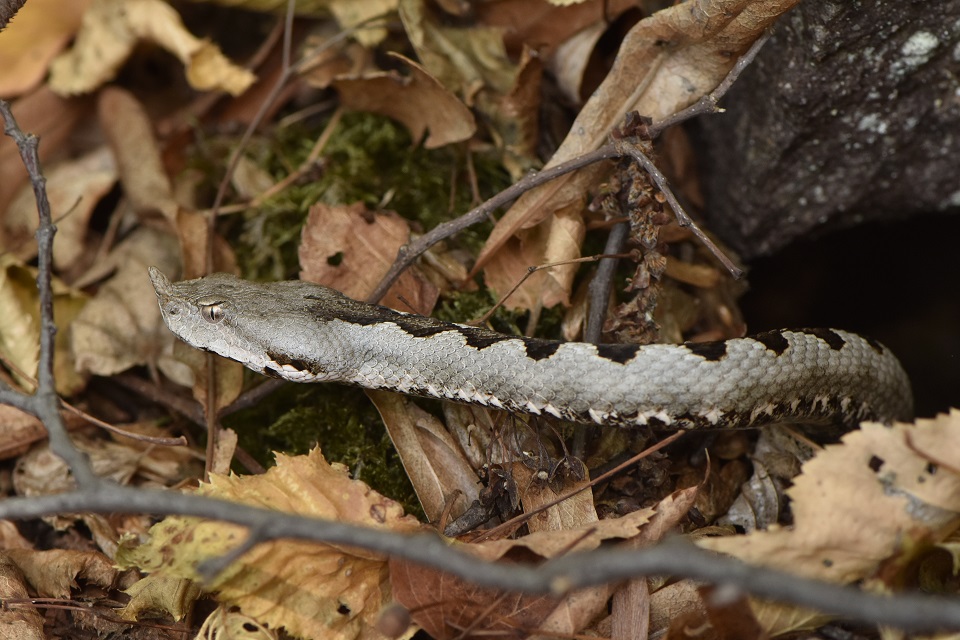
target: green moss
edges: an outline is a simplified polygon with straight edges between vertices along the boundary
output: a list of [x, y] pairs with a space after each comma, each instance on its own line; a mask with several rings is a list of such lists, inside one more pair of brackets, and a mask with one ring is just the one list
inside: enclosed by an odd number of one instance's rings
[[[298, 264], [296, 251], [302, 226], [312, 205], [318, 202], [337, 204], [365, 203], [371, 209], [382, 207], [394, 210], [424, 230], [465, 212], [475, 205], [467, 176], [463, 145], [451, 145], [431, 151], [414, 145], [406, 129], [389, 119], [371, 114], [353, 113], [345, 115], [324, 149], [322, 166], [319, 177], [289, 187], [257, 209], [244, 212], [238, 235], [241, 263], [250, 278], [280, 279], [296, 273]], [[322, 128], [289, 127], [278, 132], [274, 143], [253, 142], [246, 154], [278, 180], [282, 179], [307, 159], [311, 148]], [[489, 197], [506, 186], [509, 179], [495, 155], [474, 153], [474, 167], [483, 197]], [[486, 235], [462, 234], [471, 247]]]
[[354, 477], [362, 480], [381, 493], [400, 502], [409, 513], [422, 517], [422, 512], [413, 489], [377, 412], [361, 390], [337, 385], [300, 385], [292, 383], [282, 387], [254, 408], [226, 417], [223, 423], [238, 433], [239, 444], [265, 466], [273, 465], [273, 451], [281, 451], [293, 455], [304, 454], [318, 444], [328, 460], [342, 463], [350, 469]]
[[[483, 289], [476, 291], [455, 293], [443, 298], [432, 315], [443, 320], [462, 323], [472, 322], [484, 316], [496, 302], [488, 290]], [[512, 335], [522, 335], [526, 327], [528, 316], [527, 312], [510, 309], [500, 306], [486, 323], [489, 327], [499, 332]], [[560, 337], [560, 327], [563, 317], [564, 310], [559, 307], [542, 311], [536, 332], [539, 337], [556, 338]]]

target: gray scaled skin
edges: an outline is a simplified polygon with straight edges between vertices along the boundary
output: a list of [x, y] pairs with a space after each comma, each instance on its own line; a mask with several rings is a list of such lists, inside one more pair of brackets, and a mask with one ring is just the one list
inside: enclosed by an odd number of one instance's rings
[[908, 378], [895, 356], [878, 343], [849, 332], [830, 329], [783, 330], [719, 342], [672, 345], [598, 345], [511, 336], [355, 301], [325, 286], [299, 281], [255, 283], [224, 273], [172, 284], [156, 267], [149, 270], [166, 326], [189, 345], [230, 358], [266, 375], [298, 382], [337, 382], [456, 401], [598, 425], [668, 428], [751, 428], [774, 422], [832, 423], [851, 428], [866, 418], [885, 422], [912, 417], [912, 397]]

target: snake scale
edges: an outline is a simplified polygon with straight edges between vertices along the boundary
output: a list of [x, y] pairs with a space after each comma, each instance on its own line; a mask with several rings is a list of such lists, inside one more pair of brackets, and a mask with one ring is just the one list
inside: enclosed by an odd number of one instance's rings
[[863, 419], [889, 420], [909, 418], [913, 408], [908, 378], [895, 356], [878, 342], [838, 329], [781, 330], [722, 342], [638, 345], [562, 342], [501, 334], [484, 328], [456, 324], [355, 301], [327, 287], [300, 281], [255, 284], [224, 273], [172, 284], [157, 268], [149, 269], [165, 323], [173, 333], [192, 346], [228, 357], [264, 374], [299, 382], [331, 381], [457, 401], [537, 415], [545, 414], [576, 422], [618, 426], [648, 425], [656, 429], [747, 428], [774, 422], [832, 423], [854, 428]]

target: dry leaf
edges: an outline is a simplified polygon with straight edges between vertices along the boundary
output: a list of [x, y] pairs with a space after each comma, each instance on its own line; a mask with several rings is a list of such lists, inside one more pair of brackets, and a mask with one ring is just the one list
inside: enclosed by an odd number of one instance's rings
[[419, 408], [402, 395], [385, 391], [368, 390], [367, 394], [375, 404], [427, 517], [431, 523], [438, 523], [447, 508], [447, 499], [456, 494], [455, 507], [449, 511], [450, 518], [457, 518], [479, 495], [478, 477], [464, 456], [459, 446], [437, 418]]
[[[410, 611], [414, 621], [432, 636], [439, 639], [455, 637], [465, 628], [494, 633], [505, 632], [516, 628], [529, 630], [542, 629], [549, 621], [551, 633], [575, 634], [602, 609], [611, 594], [607, 586], [581, 590], [562, 598], [524, 595], [479, 587], [445, 573], [394, 558], [390, 562], [390, 577], [395, 599]], [[590, 523], [582, 528], [534, 533], [516, 540], [499, 540], [460, 546], [462, 551], [489, 561], [517, 561], [532, 562], [556, 557], [563, 554], [594, 549], [603, 541], [617, 538], [628, 539], [637, 535], [655, 512], [651, 509], [642, 509], [621, 518]]]
[[157, 573], [147, 576], [130, 586], [125, 592], [131, 599], [118, 613], [123, 620], [137, 621], [142, 614], [153, 612], [165, 612], [178, 622], [192, 612], [194, 603], [201, 596], [201, 589], [193, 581]]
[[[38, 148], [41, 164], [46, 162], [51, 155], [61, 150], [66, 139], [71, 135], [76, 124], [86, 114], [86, 102], [81, 100], [66, 100], [52, 93], [47, 87], [43, 86], [30, 94], [19, 99], [13, 104], [12, 111], [22, 131], [33, 133], [43, 141]], [[6, 212], [9, 203], [22, 186], [28, 183], [28, 176], [16, 145], [12, 144], [0, 145], [0, 176], [4, 176], [0, 183], [0, 212]], [[14, 245], [3, 238], [3, 245], [9, 248]]]
[[3, 552], [18, 565], [31, 585], [41, 597], [67, 598], [70, 594], [71, 589], [78, 587], [77, 580], [107, 588], [112, 586], [118, 575], [118, 571], [114, 566], [113, 561], [100, 552], [57, 549], [42, 551], [27, 549], [8, 549]]
[[[207, 585], [223, 604], [238, 607], [242, 612], [274, 628], [283, 627], [294, 636], [338, 639], [378, 637], [374, 629], [379, 611], [389, 597], [385, 559], [376, 553], [338, 546], [284, 540], [258, 545]], [[327, 463], [318, 449], [306, 456], [292, 457], [277, 454], [277, 465], [262, 475], [243, 478], [212, 475], [211, 484], [201, 486], [197, 493], [277, 510], [404, 533], [420, 532], [421, 524], [403, 513], [401, 506], [351, 478], [343, 465]], [[118, 562], [137, 566], [160, 577], [197, 579], [196, 566], [202, 561], [215, 558], [233, 549], [246, 535], [244, 527], [192, 518], [169, 517], [151, 529], [151, 541], [139, 548], [118, 553]]]
[[89, 5], [91, 0], [73, 0], [69, 2], [58, 0], [30, 0], [17, 15], [16, 20], [12, 21], [0, 40], [0, 69], [5, 70], [0, 76], [0, 98], [11, 98], [22, 94], [39, 84], [46, 74], [49, 63], [71, 39], [79, 26], [82, 15]]
[[73, 354], [79, 370], [99, 375], [112, 375], [134, 366], [152, 362], [166, 345], [172, 345], [173, 339], [163, 324], [156, 302], [156, 297], [147, 275], [147, 266], [155, 266], [169, 273], [178, 270], [173, 257], [177, 253], [174, 239], [169, 235], [151, 228], [140, 228], [128, 237], [109, 257], [107, 262], [117, 268], [116, 273], [103, 285], [70, 326], [70, 331], [60, 331], [72, 337]]
[[370, 72], [358, 78], [348, 77], [336, 78], [332, 84], [337, 90], [343, 105], [350, 109], [381, 114], [401, 122], [409, 131], [415, 143], [419, 142], [429, 130], [423, 146], [430, 149], [470, 139], [476, 130], [476, 124], [472, 113], [461, 101], [417, 63], [398, 54], [393, 54], [409, 71], [409, 76], [402, 76], [395, 72]]
[[[100, 147], [84, 156], [43, 168], [47, 181], [47, 193], [51, 211], [57, 226], [57, 234], [53, 249], [54, 266], [59, 271], [68, 271], [85, 256], [90, 253], [90, 248], [85, 240], [90, 218], [100, 201], [112, 188], [118, 178], [117, 169], [110, 151], [105, 147]], [[30, 260], [37, 255], [37, 247], [34, 236], [38, 221], [37, 208], [32, 185], [25, 185], [18, 193], [4, 216], [4, 237], [9, 246], [14, 247], [14, 254], [21, 260]]]
[[[581, 110], [568, 135], [547, 166], [552, 166], [598, 148], [627, 112], [635, 110], [657, 121], [692, 103], [713, 89], [723, 78], [741, 53], [782, 13], [792, 7], [798, 0], [714, 0], [698, 5], [694, 12], [688, 4], [679, 4], [659, 12], [637, 23], [623, 40], [615, 63], [604, 81]], [[558, 214], [582, 216], [587, 190], [598, 182], [605, 166], [595, 166], [563, 177], [523, 195], [499, 221], [478, 258], [475, 271], [494, 259], [502, 259], [502, 250], [510, 238]], [[515, 301], [535, 299], [547, 304], [563, 301], [571, 284], [569, 278], [556, 278], [556, 285], [541, 290], [537, 282], [526, 285], [527, 292]], [[543, 246], [554, 246], [567, 252], [554, 252], [548, 260], [546, 250], [523, 268], [550, 261], [566, 260], [579, 257], [579, 247], [567, 242], [548, 241]], [[501, 282], [517, 281], [523, 271], [501, 276]], [[566, 227], [554, 227], [555, 232], [568, 236]], [[524, 308], [537, 308], [538, 303]]]
[[[40, 336], [39, 303], [35, 269], [17, 265], [11, 256], [0, 256], [0, 307], [4, 313], [4, 322], [0, 324], [0, 354], [32, 379], [36, 377], [38, 364]], [[69, 333], [60, 330], [55, 337], [54, 370], [58, 392], [69, 396], [84, 385], [85, 377], [77, 373], [69, 347]], [[60, 326], [67, 326], [81, 313], [86, 301], [83, 296], [74, 292], [55, 278], [52, 283], [54, 299], [54, 314]], [[33, 390], [32, 383], [15, 375], [27, 389]]]
[[[570, 479], [566, 482], [559, 483], [556, 490], [548, 479], [538, 477], [536, 472], [543, 471], [549, 474], [553, 469], [533, 469], [520, 462], [508, 463], [508, 468], [517, 485], [524, 514], [536, 513], [527, 521], [529, 532], [554, 531], [585, 528], [598, 520], [593, 498], [593, 492], [589, 485], [589, 478]], [[583, 489], [557, 504], [553, 504], [560, 495], [570, 493], [578, 489]]]
[[[919, 420], [913, 425], [899, 423], [891, 427], [865, 422], [860, 430], [846, 434], [839, 445], [831, 445], [805, 465], [788, 493], [792, 501], [795, 526], [754, 532], [748, 535], [698, 540], [699, 546], [731, 554], [751, 564], [760, 564], [809, 577], [844, 584], [874, 576], [891, 560], [906, 564], [912, 554], [922, 553], [928, 544], [941, 540], [960, 526], [960, 409], [930, 420]], [[802, 625], [791, 619], [791, 629], [808, 628], [822, 621], [807, 615]], [[769, 624], [773, 610], [760, 609], [758, 619]], [[777, 624], [782, 624], [783, 610], [777, 608]], [[781, 627], [765, 627], [772, 633], [783, 631]]]
[[[15, 606], [5, 607], [0, 611], [0, 625], [6, 638], [21, 640], [43, 640], [47, 637], [43, 628], [43, 619], [34, 606], [30, 605], [20, 608]], [[14, 599], [27, 601], [31, 598], [23, 573], [19, 568], [4, 552], [0, 551], [0, 591], [5, 599]]]
[[[318, 202], [310, 210], [308, 219], [303, 229], [299, 252], [302, 280], [320, 283], [335, 289], [354, 299], [365, 299], [386, 273], [396, 257], [398, 249], [409, 240], [409, 223], [394, 212], [371, 212], [361, 202], [350, 205], [328, 205]], [[402, 310], [429, 314], [437, 300], [438, 290], [412, 269], [405, 271], [384, 297], [383, 304]]]
[[381, 26], [371, 26], [376, 24], [375, 18], [382, 17], [388, 17], [396, 11], [398, 0], [326, 0], [330, 11], [344, 29], [352, 29], [356, 28], [355, 37], [361, 43], [369, 47], [379, 43], [387, 34], [387, 30]]
[[136, 212], [159, 211], [171, 222], [175, 221], [178, 206], [174, 198], [172, 186], [163, 166], [158, 144], [153, 133], [153, 126], [143, 106], [131, 93], [117, 87], [107, 87], [100, 93], [98, 104], [99, 121], [116, 159], [125, 194]]
[[253, 618], [234, 611], [230, 611], [221, 606], [206, 618], [196, 636], [196, 640], [278, 640], [279, 634], [274, 632], [260, 624]]
[[140, 40], [154, 42], [174, 55], [185, 65], [187, 78], [191, 86], [199, 90], [222, 90], [237, 96], [242, 93], [255, 81], [255, 76], [250, 72], [229, 62], [215, 45], [195, 37], [187, 31], [175, 10], [160, 0], [95, 0], [83, 16], [82, 25], [72, 49], [54, 60], [51, 66], [50, 87], [62, 95], [72, 95], [91, 92], [112, 79]]

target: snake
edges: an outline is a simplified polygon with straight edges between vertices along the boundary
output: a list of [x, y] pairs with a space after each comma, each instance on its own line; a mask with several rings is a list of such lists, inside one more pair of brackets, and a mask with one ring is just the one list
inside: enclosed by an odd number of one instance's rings
[[304, 281], [255, 282], [220, 273], [174, 283], [153, 266], [149, 270], [164, 322], [171, 332], [189, 345], [239, 362], [261, 374], [297, 382], [335, 382], [478, 405], [525, 414], [604, 426], [667, 429], [754, 428], [773, 423], [794, 422], [855, 428], [862, 420], [890, 421], [911, 418], [913, 402], [909, 380], [898, 359], [882, 343], [839, 329], [778, 330], [723, 341], [636, 345], [567, 342], [498, 333], [488, 328], [454, 323], [354, 300], [333, 289]]

